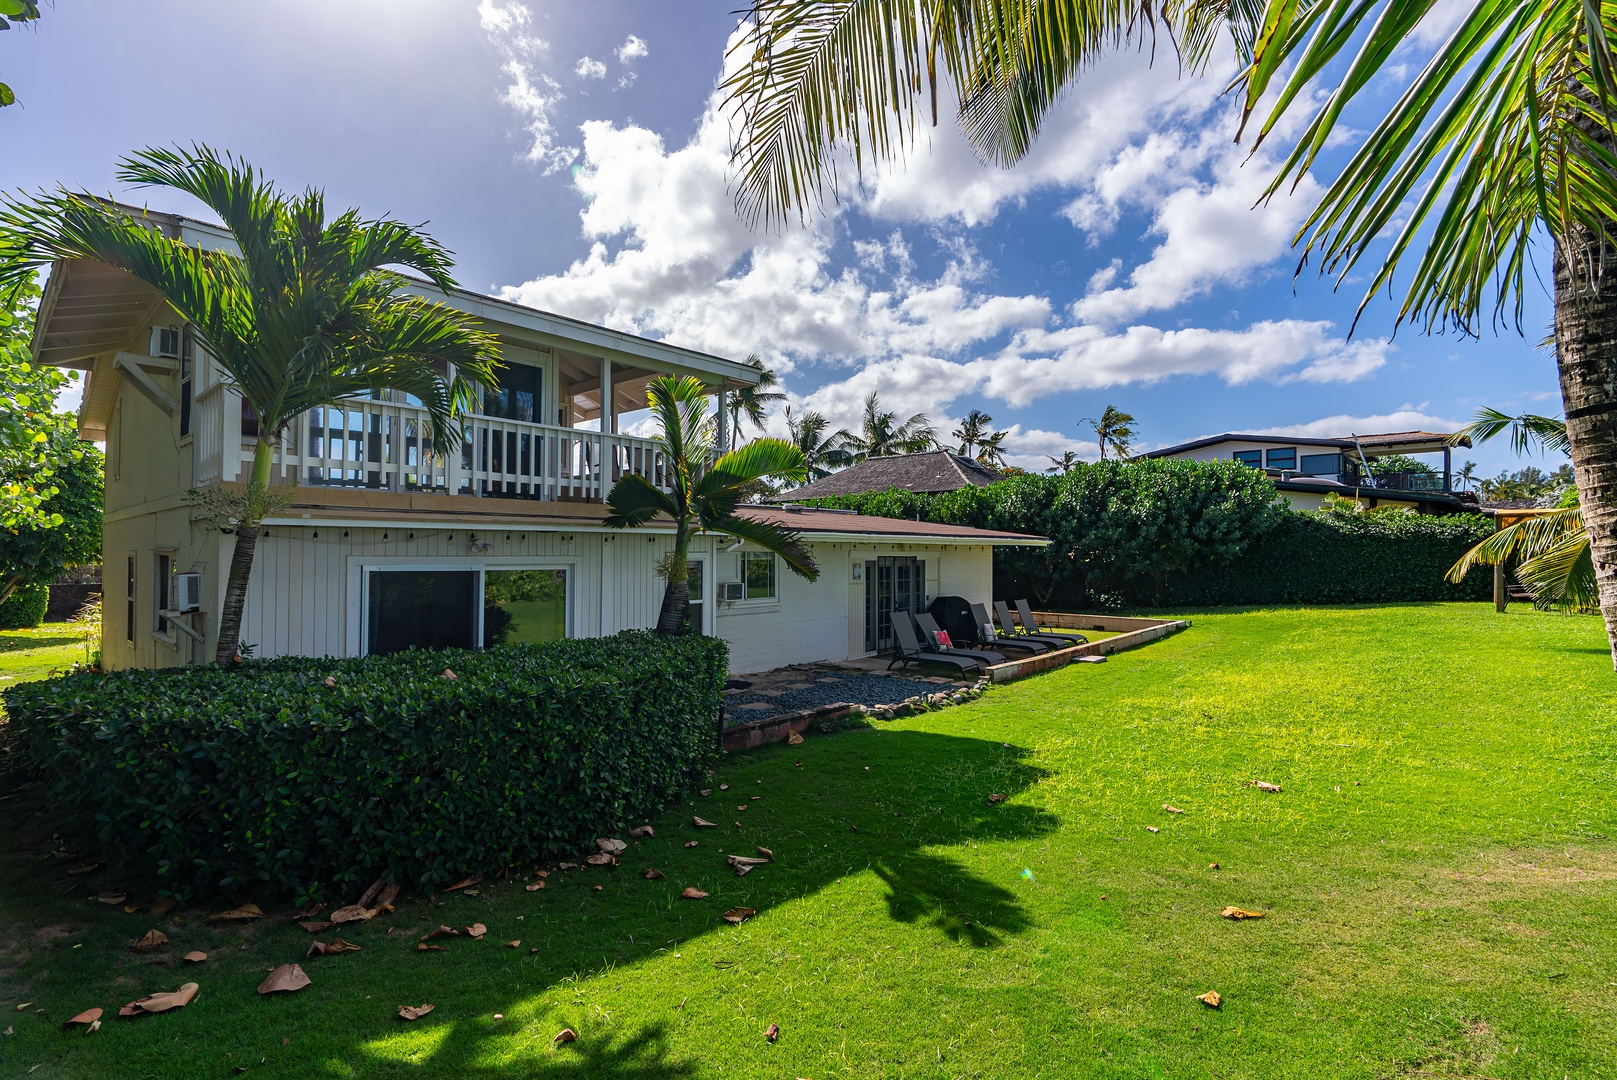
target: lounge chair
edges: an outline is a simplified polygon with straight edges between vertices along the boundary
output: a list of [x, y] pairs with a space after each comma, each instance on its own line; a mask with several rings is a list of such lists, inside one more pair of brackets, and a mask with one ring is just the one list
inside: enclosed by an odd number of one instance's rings
[[[1005, 662], [1006, 658], [1002, 653], [983, 650], [964, 649], [954, 646], [944, 649], [938, 645], [940, 628], [930, 614], [922, 612], [912, 616], [919, 631], [924, 650], [943, 651], [951, 655], [978, 658], [989, 664], [1000, 664]], [[893, 618], [897, 619], [901, 613], [895, 613]]]
[[976, 670], [986, 674], [989, 665], [981, 660], [969, 657], [953, 656], [946, 653], [926, 650], [917, 635], [914, 625], [907, 619], [894, 618], [892, 624], [899, 644], [887, 670], [899, 664], [920, 663], [935, 663], [954, 666], [963, 673]]
[[1061, 649], [1073, 647], [1079, 643], [1068, 637], [1062, 635], [1033, 632], [1018, 629], [1006, 601], [994, 601], [994, 610], [1001, 632], [1008, 638], [1015, 641], [1031, 640], [1041, 642], [1048, 645], [1053, 649]]
[[997, 634], [986, 608], [981, 603], [972, 603], [970, 607], [974, 618], [979, 628], [980, 644], [990, 645], [999, 650], [1019, 650], [1026, 655], [1036, 655], [1052, 651], [1052, 646], [1042, 642], [1022, 637], [1013, 641], [1002, 637]]
[[1030, 633], [1036, 633], [1070, 638], [1078, 644], [1087, 643], [1089, 639], [1080, 633], [1055, 630], [1041, 630], [1037, 625], [1027, 601], [1023, 599], [1015, 602], [1016, 607], [1024, 630]]

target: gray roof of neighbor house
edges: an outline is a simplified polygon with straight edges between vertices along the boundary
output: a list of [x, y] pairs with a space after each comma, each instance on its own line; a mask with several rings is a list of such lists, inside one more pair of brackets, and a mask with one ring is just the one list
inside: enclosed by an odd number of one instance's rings
[[[1353, 449], [1356, 443], [1371, 455], [1430, 453], [1442, 451], [1454, 434], [1422, 431], [1399, 432], [1323, 437], [1285, 436], [1245, 433], [1226, 433], [1201, 438], [1146, 452], [1138, 456], [1150, 458], [1164, 457], [1195, 450], [1225, 442], [1241, 442], [1282, 445], [1303, 445]], [[1460, 438], [1453, 445], [1468, 447], [1472, 445], [1468, 438]]]
[[864, 542], [907, 540], [923, 543], [945, 543], [1004, 546], [1045, 546], [1050, 542], [1047, 537], [1013, 532], [860, 514], [850, 511], [803, 507], [787, 505], [744, 505], [737, 508], [737, 514], [742, 517], [775, 525], [803, 534], [807, 539]]
[[956, 490], [968, 486], [985, 486], [1002, 478], [1002, 474], [977, 462], [954, 453], [941, 450], [931, 452], [868, 458], [864, 461], [780, 496], [780, 500], [798, 500], [885, 491], [894, 488], [917, 492], [939, 492]]

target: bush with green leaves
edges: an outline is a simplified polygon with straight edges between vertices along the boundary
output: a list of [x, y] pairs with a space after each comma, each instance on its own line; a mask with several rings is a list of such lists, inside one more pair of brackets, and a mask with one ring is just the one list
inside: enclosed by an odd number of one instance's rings
[[39, 626], [44, 620], [49, 604], [49, 587], [42, 584], [27, 584], [15, 588], [9, 597], [0, 602], [0, 630], [26, 629]]
[[106, 858], [136, 870], [151, 869], [176, 896], [219, 893], [289, 894], [299, 899], [343, 897], [382, 873], [427, 886], [446, 884], [472, 871], [524, 865], [572, 851], [677, 797], [714, 761], [728, 649], [719, 639], [632, 631], [609, 638], [499, 647], [485, 651], [421, 650], [355, 659], [293, 658], [247, 662], [234, 670], [209, 667], [73, 675], [12, 688], [3, 695], [21, 758], [46, 782], [67, 823], [95, 833]]

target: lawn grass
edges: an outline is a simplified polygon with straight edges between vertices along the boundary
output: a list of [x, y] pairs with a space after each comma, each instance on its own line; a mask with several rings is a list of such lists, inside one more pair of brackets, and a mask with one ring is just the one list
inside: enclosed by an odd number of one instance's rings
[[[656, 838], [632, 842], [620, 868], [557, 872], [534, 894], [515, 881], [429, 899], [406, 895], [396, 912], [342, 933], [364, 951], [304, 961], [309, 935], [285, 921], [210, 928], [197, 910], [158, 920], [85, 898], [117, 881], [66, 879], [57, 860], [8, 853], [0, 867], [0, 1042], [0, 1076], [65, 1077], [448, 1077], [1255, 1077], [1617, 1077], [1617, 858], [1611, 846], [1616, 686], [1599, 621], [1466, 604], [1195, 614], [1192, 629], [1146, 648], [998, 688], [978, 703], [726, 759], [712, 782], [731, 785], [654, 817]], [[185, 1010], [129, 1021], [111, 1016], [123, 1002], [191, 979], [202, 991]], [[314, 985], [294, 995], [256, 996], [267, 967], [300, 961]], [[412, 951], [429, 925], [488, 925], [486, 941], [449, 938], [445, 952]], [[777, 861], [737, 880], [721, 855], [758, 846], [773, 848]], [[102, 1029], [87, 1037], [56, 1025], [91, 1005], [109, 1010]], [[166, 953], [137, 957], [128, 945], [156, 925], [174, 941]], [[412, 1025], [394, 1017], [399, 1004], [438, 1006]], [[1258, 921], [1220, 919], [1225, 904], [1268, 913]], [[739, 927], [718, 920], [734, 904], [760, 912]], [[1216, 988], [1225, 1004], [1214, 1012], [1195, 997]], [[190, 948], [211, 953], [200, 967], [177, 961]], [[552, 1046], [563, 1026], [577, 1030], [577, 1044]], [[710, 892], [706, 901], [678, 898], [687, 884]], [[1279, 795], [1246, 786], [1254, 778], [1282, 785]], [[694, 831], [693, 812], [721, 825]]]
[[47, 623], [35, 628], [0, 631], [0, 690], [18, 683], [47, 677], [53, 673], [68, 670], [75, 662], [82, 663], [86, 660], [85, 642], [94, 636], [96, 627], [77, 623]]

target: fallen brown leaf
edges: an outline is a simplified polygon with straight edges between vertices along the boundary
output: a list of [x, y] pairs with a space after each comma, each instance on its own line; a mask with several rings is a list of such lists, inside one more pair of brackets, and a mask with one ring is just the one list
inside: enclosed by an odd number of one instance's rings
[[604, 852], [598, 852], [586, 857], [586, 863], [592, 866], [611, 866], [615, 860], [611, 854]]
[[374, 907], [373, 901], [385, 886], [386, 882], [385, 878], [379, 876], [366, 890], [356, 902], [355, 906], [365, 910]]
[[1181, 809], [1173, 806], [1165, 802], [1162, 806], [1163, 810], [1172, 814], [1181, 814], [1185, 812]]
[[449, 926], [441, 924], [421, 937], [420, 941], [428, 941], [436, 938], [450, 936], [459, 936], [459, 931]]
[[327, 921], [304, 921], [297, 924], [311, 934], [318, 934], [332, 927], [334, 923]]
[[1005, 801], [1006, 797], [1004, 794], [994, 793], [989, 795], [987, 800], [990, 805], [994, 805]]
[[592, 885], [592, 891], [599, 892], [603, 892], [603, 886], [599, 885]]
[[1261, 918], [1265, 917], [1265, 913], [1249, 911], [1233, 906], [1225, 906], [1221, 912], [1221, 916], [1229, 919], [1240, 920]]
[[680, 894], [682, 898], [695, 899], [705, 899], [708, 895], [707, 893], [694, 887], [686, 887]]
[[466, 934], [474, 940], [482, 940], [487, 932], [487, 927], [479, 921], [465, 928]]
[[1146, 830], [1153, 833], [1159, 833], [1160, 829], [1155, 826], [1146, 826]]
[[450, 668], [446, 667], [441, 674], [441, 679], [452, 680], [457, 680], [458, 676]]
[[110, 905], [122, 905], [126, 900], [128, 896], [124, 893], [116, 893], [114, 894], [105, 894], [95, 897], [100, 902]]
[[519, 939], [505, 942], [505, 947], [515, 949], [521, 947], [521, 940]]
[[208, 953], [201, 951], [192, 951], [185, 954], [182, 958], [185, 961], [191, 963], [199, 963], [208, 960]]
[[536, 871], [536, 876], [541, 879], [549, 878], [549, 871], [540, 869]]
[[297, 920], [307, 919], [318, 914], [326, 908], [327, 904], [324, 902], [320, 902], [311, 904], [305, 908], [294, 913], [293, 918]]
[[632, 838], [640, 838], [653, 837], [655, 834], [653, 827], [649, 825], [645, 825], [628, 830], [628, 835]]
[[119, 1016], [133, 1016], [145, 1013], [158, 1013], [185, 1006], [190, 1002], [197, 992], [198, 983], [186, 983], [176, 991], [155, 994], [129, 1003], [119, 1009]]
[[1278, 793], [1283, 790], [1280, 785], [1258, 780], [1250, 780], [1247, 786], [1252, 786], [1257, 788], [1262, 791], [1273, 793]]
[[266, 994], [278, 992], [293, 992], [311, 985], [311, 981], [298, 964], [284, 964], [273, 969], [267, 978], [257, 988], [258, 994]]
[[1198, 1000], [1202, 1002], [1207, 1006], [1216, 1009], [1221, 1006], [1221, 998], [1218, 991], [1214, 990], [1198, 996]]
[[765, 858], [758, 858], [735, 855], [729, 855], [726, 861], [735, 871], [738, 877], [744, 876], [755, 867], [767, 864], [772, 860]]
[[370, 906], [373, 912], [378, 912], [384, 909], [390, 909], [400, 890], [400, 885], [395, 881], [389, 881], [375, 898]]
[[714, 790], [710, 788], [708, 789], [702, 789], [698, 792], [701, 796], [706, 797], [711, 796]]
[[802, 735], [795, 731], [789, 731], [787, 741], [789, 745], [798, 745], [803, 743], [804, 739]]
[[692, 840], [685, 843], [684, 846], [686, 849], [697, 847], [699, 842], [695, 840]]
[[749, 808], [748, 804], [741, 804], [737, 806], [737, 811], [745, 811]]
[[730, 785], [726, 783], [722, 783], [718, 786], [720, 791], [725, 791], [729, 790]]
[[151, 929], [134, 944], [134, 950], [138, 953], [146, 953], [154, 950], [168, 943], [169, 938], [159, 930]]
[[1209, 869], [1216, 870], [1220, 869], [1220, 864], [1216, 862], [1210, 864]]
[[71, 868], [65, 872], [69, 875], [79, 875], [91, 873], [98, 869], [103, 865], [99, 862], [90, 862], [77, 867]]
[[329, 688], [334, 688], [337, 684], [334, 676], [328, 675], [324, 681], [324, 685]]
[[139, 908], [135, 905], [125, 905], [123, 909], [125, 913], [135, 913]]
[[624, 841], [613, 838], [597, 838], [596, 843], [601, 852], [611, 855], [617, 855], [623, 853], [627, 846]]
[[104, 1012], [103, 1008], [91, 1008], [65, 1021], [63, 1026], [69, 1026], [77, 1024], [88, 1025], [94, 1023], [100, 1019]]
[[725, 911], [722, 917], [727, 923], [738, 924], [757, 914], [755, 909], [744, 907], [735, 907]]
[[545, 888], [545, 881], [541, 879], [525, 886], [525, 890], [531, 892], [537, 891]]
[[771, 1023], [766, 1029], [764, 1034], [768, 1042], [773, 1043], [778, 1039], [780, 1031], [779, 1024]]
[[571, 1043], [576, 1041], [577, 1035], [572, 1028], [564, 1028], [554, 1037], [553, 1042], [555, 1044]]
[[14, 1010], [20, 1012], [25, 1010], [34, 1004], [32, 1001], [19, 1003]]
[[693, 816], [692, 822], [693, 826], [700, 828], [710, 828], [717, 827], [715, 823], [706, 820], [698, 816]]
[[415, 951], [423, 952], [430, 951], [446, 951], [443, 946], [432, 945], [421, 942], [415, 947]]
[[172, 898], [168, 897], [159, 897], [150, 904], [148, 911], [155, 916], [161, 916], [173, 910], [178, 906], [178, 902]]
[[361, 951], [361, 947], [336, 936], [328, 942], [314, 941], [306, 953], [306, 958], [322, 955], [328, 955], [356, 951]]
[[398, 1006], [398, 1014], [401, 1019], [408, 1021], [414, 1021], [432, 1012], [436, 1006], [428, 1003], [418, 1006]]
[[359, 905], [351, 905], [337, 909], [330, 914], [330, 924], [337, 925], [370, 920], [374, 916], [375, 912]]
[[206, 921], [210, 922], [251, 920], [265, 917], [262, 911], [255, 903], [247, 903], [231, 909], [208, 916]]
[[755, 849], [758, 855], [769, 861], [773, 861], [773, 854], [772, 850], [758, 845]]
[[665, 875], [662, 871], [652, 868], [648, 868], [642, 871], [642, 877], [647, 880], [661, 880], [665, 879]]
[[482, 872], [478, 872], [461, 881], [446, 887], [444, 891], [454, 891], [466, 888], [480, 884], [483, 880], [483, 876]]

